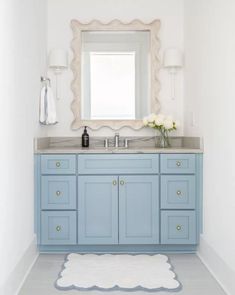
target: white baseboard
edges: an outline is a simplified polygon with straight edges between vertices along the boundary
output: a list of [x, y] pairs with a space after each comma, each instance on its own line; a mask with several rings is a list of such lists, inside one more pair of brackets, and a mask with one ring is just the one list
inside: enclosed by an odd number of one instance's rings
[[201, 235], [200, 241], [200, 245], [197, 254], [200, 259], [214, 277], [216, 279], [227, 295], [231, 295], [235, 294], [235, 273], [216, 252], [205, 240]]
[[32, 267], [37, 259], [39, 254], [38, 253], [36, 243], [36, 238], [35, 236], [33, 240], [18, 263], [8, 278], [3, 286], [1, 287], [0, 294], [9, 295], [17, 295], [19, 292]]

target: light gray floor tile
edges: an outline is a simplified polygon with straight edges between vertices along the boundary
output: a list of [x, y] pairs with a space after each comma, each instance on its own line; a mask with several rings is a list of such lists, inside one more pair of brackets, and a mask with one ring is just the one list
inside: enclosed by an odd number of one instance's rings
[[[153, 294], [151, 293], [140, 291], [133, 292], [113, 291], [109, 292], [95, 291], [80, 291], [76, 290], [66, 291], [62, 291], [58, 290], [54, 287], [54, 283], [57, 278], [63, 264], [65, 255], [59, 254], [41, 254], [35, 264], [25, 282], [19, 294], [20, 295], [59, 295], [57, 294], [66, 295], [74, 294], [81, 295], [99, 295], [103, 294], [120, 295], [130, 294], [143, 295]], [[175, 293], [167, 291], [156, 292], [157, 295], [171, 294], [188, 295], [225, 295], [224, 292], [216, 281], [201, 262], [197, 256], [193, 254], [173, 254], [168, 256], [176, 274], [183, 287], [179, 292]]]

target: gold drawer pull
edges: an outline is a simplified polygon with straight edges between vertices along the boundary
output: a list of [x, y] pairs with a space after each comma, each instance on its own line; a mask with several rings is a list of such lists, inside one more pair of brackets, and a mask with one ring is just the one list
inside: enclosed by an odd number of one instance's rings
[[60, 162], [56, 162], [56, 167], [58, 167], [58, 169], [61, 165], [61, 163]]
[[179, 232], [182, 228], [182, 226], [181, 225], [177, 225], [176, 228]]
[[179, 161], [177, 161], [176, 164], [179, 168], [181, 166], [181, 162]]
[[59, 226], [56, 226], [56, 231], [59, 231], [57, 232], [61, 231], [61, 226], [57, 225]]
[[61, 195], [61, 191], [57, 190], [59, 191], [56, 191], [56, 195], [59, 196]]
[[181, 196], [182, 194], [181, 190], [178, 190], [177, 193], [178, 196]]
[[122, 179], [120, 182], [120, 185], [124, 185], [124, 181]]
[[115, 180], [113, 180], [113, 184], [114, 186], [117, 185], [117, 181]]

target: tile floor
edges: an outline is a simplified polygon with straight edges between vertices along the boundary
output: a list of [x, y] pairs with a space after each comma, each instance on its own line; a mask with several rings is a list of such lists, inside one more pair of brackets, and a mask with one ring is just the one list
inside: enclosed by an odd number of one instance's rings
[[[57, 294], [66, 295], [74, 294], [81, 295], [99, 295], [103, 293], [105, 294], [118, 295], [134, 294], [139, 295], [150, 294], [152, 293], [140, 291], [134, 292], [113, 291], [109, 292], [95, 291], [79, 291], [75, 290], [67, 291], [62, 291], [58, 290], [54, 287], [54, 283], [61, 269], [62, 263], [63, 265], [65, 255], [61, 254], [41, 254], [36, 262], [24, 284], [19, 294], [20, 295], [59, 295]], [[192, 254], [172, 254], [168, 255], [178, 277], [183, 286], [182, 290], [176, 293], [175, 292], [161, 291], [155, 293], [158, 295], [168, 294], [189, 295], [225, 295], [225, 293], [217, 282], [208, 271], [196, 255]]]

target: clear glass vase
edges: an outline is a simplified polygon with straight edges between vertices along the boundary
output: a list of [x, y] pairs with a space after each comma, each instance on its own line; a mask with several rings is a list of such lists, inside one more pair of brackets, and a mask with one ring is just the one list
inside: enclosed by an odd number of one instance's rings
[[159, 133], [157, 137], [156, 135], [156, 147], [161, 148], [169, 148], [170, 146], [169, 138], [168, 133], [168, 131], [166, 130], [159, 130]]

